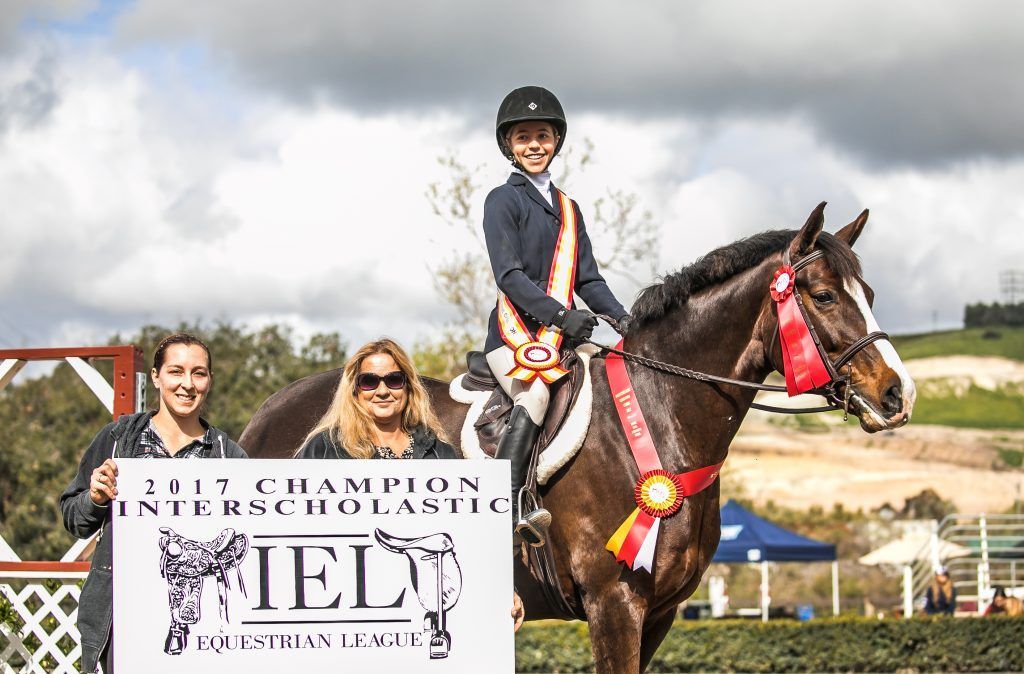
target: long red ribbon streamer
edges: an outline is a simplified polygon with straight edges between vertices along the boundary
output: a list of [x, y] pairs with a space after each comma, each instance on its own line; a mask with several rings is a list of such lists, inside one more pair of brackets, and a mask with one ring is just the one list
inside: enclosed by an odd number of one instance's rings
[[[663, 469], [641, 409], [634, 396], [630, 380], [626, 371], [622, 357], [614, 353], [609, 353], [606, 357], [606, 372], [620, 422], [625, 432], [641, 475], [653, 470]], [[621, 350], [622, 340], [614, 347]]]
[[655, 522], [655, 518], [643, 511], [639, 511], [633, 524], [628, 532], [621, 548], [616, 556], [616, 560], [623, 562], [632, 568], [633, 564], [642, 545], [649, 533]]
[[797, 303], [794, 290], [777, 303], [780, 339], [788, 396], [794, 396], [828, 384], [832, 379], [824, 363]]

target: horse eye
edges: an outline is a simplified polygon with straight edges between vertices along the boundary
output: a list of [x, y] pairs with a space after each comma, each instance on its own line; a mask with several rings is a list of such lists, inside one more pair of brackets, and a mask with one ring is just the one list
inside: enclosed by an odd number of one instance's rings
[[812, 297], [816, 303], [823, 305], [830, 304], [834, 302], [835, 298], [831, 291], [824, 291], [813, 294]]

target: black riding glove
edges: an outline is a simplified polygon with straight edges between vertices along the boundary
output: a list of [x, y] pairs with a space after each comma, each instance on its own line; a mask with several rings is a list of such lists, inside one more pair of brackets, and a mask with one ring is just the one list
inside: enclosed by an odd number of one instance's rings
[[617, 325], [615, 328], [619, 335], [623, 336], [628, 332], [633, 321], [631, 315], [627, 314], [617, 319]]
[[584, 339], [589, 339], [598, 323], [597, 319], [591, 312], [584, 310], [573, 310], [561, 309], [554, 317], [552, 321], [553, 325], [560, 328], [565, 335], [573, 339], [581, 340]]

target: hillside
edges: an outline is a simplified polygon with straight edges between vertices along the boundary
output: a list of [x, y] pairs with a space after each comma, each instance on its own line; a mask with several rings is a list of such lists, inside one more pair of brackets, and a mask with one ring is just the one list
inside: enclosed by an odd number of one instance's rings
[[1024, 328], [998, 327], [1000, 328], [978, 328], [911, 335], [893, 336], [892, 342], [904, 360], [911, 360], [929, 357], [963, 355], [1000, 357], [1024, 362]]
[[[893, 340], [920, 391], [911, 425], [893, 432], [866, 434], [854, 423], [843, 424], [840, 414], [789, 417], [751, 412], [732, 446], [724, 485], [760, 502], [771, 500], [797, 509], [817, 505], [827, 508], [840, 501], [845, 507], [871, 509], [886, 503], [896, 504], [930, 487], [965, 511], [1004, 510], [1012, 506], [1024, 489], [1024, 328], [990, 330], [976, 329], [897, 337]], [[796, 406], [800, 404], [779, 395], [758, 398], [770, 404]]]

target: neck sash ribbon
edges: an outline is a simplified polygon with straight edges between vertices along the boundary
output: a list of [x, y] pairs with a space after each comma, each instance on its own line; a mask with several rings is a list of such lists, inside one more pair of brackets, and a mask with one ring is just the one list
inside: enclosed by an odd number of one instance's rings
[[[620, 422], [625, 433], [640, 474], [634, 489], [634, 498], [637, 506], [606, 543], [606, 549], [616, 555], [616, 559], [634, 570], [645, 569], [651, 574], [661, 519], [674, 515], [681, 508], [684, 497], [696, 494], [710, 486], [717, 479], [724, 462], [678, 474], [664, 470], [638, 401], [634, 395], [630, 379], [621, 356], [610, 352], [605, 359], [607, 377]], [[622, 340], [614, 348], [622, 350]]]
[[[515, 307], [504, 293], [499, 292], [497, 308], [499, 330], [503, 340], [514, 352], [515, 365], [506, 375], [529, 383], [538, 377], [550, 384], [569, 372], [560, 365], [559, 349], [563, 339], [561, 330], [555, 327], [542, 326], [535, 336], [530, 333]], [[561, 225], [553, 258], [546, 293], [568, 309], [571, 305], [576, 273], [578, 245], [575, 212], [572, 202], [562, 191], [556, 190], [561, 210]]]

